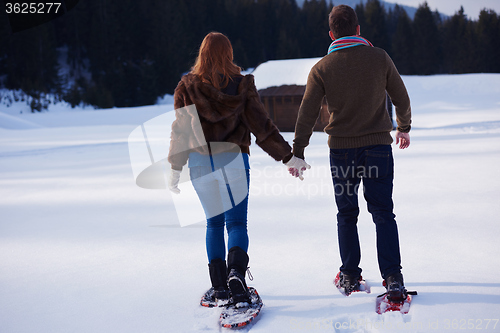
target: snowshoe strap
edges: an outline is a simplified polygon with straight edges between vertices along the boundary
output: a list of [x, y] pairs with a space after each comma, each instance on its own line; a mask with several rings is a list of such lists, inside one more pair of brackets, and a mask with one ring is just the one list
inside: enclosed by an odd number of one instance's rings
[[248, 277], [248, 279], [251, 281], [253, 281], [253, 276], [250, 271], [250, 267], [247, 267], [247, 272], [246, 270]]
[[[417, 291], [407, 291], [407, 294], [410, 295], [418, 295]], [[377, 298], [382, 297], [384, 297], [387, 293], [386, 291], [385, 293], [378, 295]]]

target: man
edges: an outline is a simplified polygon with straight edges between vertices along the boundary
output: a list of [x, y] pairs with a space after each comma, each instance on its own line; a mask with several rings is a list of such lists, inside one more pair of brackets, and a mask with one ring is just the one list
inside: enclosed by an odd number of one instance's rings
[[392, 193], [393, 185], [393, 160], [391, 144], [392, 123], [386, 108], [386, 91], [396, 108], [397, 123], [396, 142], [402, 150], [410, 145], [411, 114], [410, 101], [404, 84], [393, 62], [384, 50], [372, 46], [370, 42], [360, 36], [360, 28], [355, 11], [350, 6], [340, 5], [334, 7], [329, 16], [330, 36], [333, 41], [326, 56], [319, 61], [310, 71], [304, 96], [300, 107], [296, 126], [293, 153], [298, 160], [304, 159], [304, 150], [308, 144], [325, 95], [330, 115], [329, 123], [324, 130], [329, 136], [330, 161], [337, 207], [338, 237], [342, 264], [338, 278], [337, 287], [347, 295], [360, 288], [361, 275], [360, 260], [360, 248], [356, 224], [359, 212], [357, 193], [362, 179], [364, 196], [376, 227], [379, 268], [388, 290], [388, 298], [393, 301], [402, 301], [407, 297], [401, 272], [398, 232], [393, 209]]

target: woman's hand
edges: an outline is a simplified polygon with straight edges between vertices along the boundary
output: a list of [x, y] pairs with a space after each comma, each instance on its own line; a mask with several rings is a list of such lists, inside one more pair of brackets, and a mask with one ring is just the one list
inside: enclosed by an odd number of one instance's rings
[[306, 169], [310, 169], [312, 167], [306, 163], [304, 159], [298, 158], [296, 156], [292, 156], [292, 157], [285, 165], [287, 166], [289, 173], [293, 176], [297, 177], [301, 180], [303, 180], [303, 173]]
[[181, 171], [173, 169], [171, 169], [171, 172], [168, 183], [168, 187], [170, 191], [176, 194], [180, 194], [180, 189], [178, 188], [178, 184], [180, 179]]

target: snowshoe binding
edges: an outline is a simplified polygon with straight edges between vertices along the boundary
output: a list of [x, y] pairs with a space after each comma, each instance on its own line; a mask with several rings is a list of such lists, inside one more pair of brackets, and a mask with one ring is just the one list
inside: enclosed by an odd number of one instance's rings
[[383, 282], [383, 284], [387, 291], [381, 295], [377, 296], [376, 307], [376, 313], [381, 314], [391, 311], [395, 311], [407, 314], [409, 311], [413, 295], [417, 295], [417, 291], [407, 291], [404, 286], [403, 277], [401, 273], [396, 273], [386, 278]]
[[370, 287], [367, 282], [363, 279], [361, 275], [359, 276], [355, 276], [342, 273], [344, 272], [339, 272], [335, 278], [334, 283], [337, 288], [343, 295], [348, 296], [354, 292], [364, 292], [369, 293], [371, 292]]
[[263, 303], [255, 288], [249, 286], [247, 291], [249, 296], [247, 302], [236, 302], [232, 301], [223, 307], [221, 312], [220, 319], [220, 325], [225, 328], [238, 329], [243, 327], [251, 323], [259, 314], [264, 304]]

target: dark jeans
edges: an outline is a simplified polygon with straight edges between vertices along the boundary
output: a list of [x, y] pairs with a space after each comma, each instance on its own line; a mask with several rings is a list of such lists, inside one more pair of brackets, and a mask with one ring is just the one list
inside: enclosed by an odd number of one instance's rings
[[363, 194], [376, 227], [376, 239], [379, 268], [383, 278], [400, 271], [401, 265], [398, 231], [393, 210], [392, 192], [393, 188], [394, 165], [391, 145], [378, 145], [347, 149], [330, 149], [330, 160], [334, 189], [335, 198], [338, 209], [337, 219], [338, 225], [338, 236], [342, 265], [339, 270], [346, 274], [361, 275], [361, 270], [359, 266], [361, 255], [357, 226], [359, 212], [358, 201], [358, 192], [362, 179], [363, 183]]
[[219, 258], [225, 260], [226, 252], [224, 233], [226, 227], [228, 235], [228, 249], [237, 246], [247, 252], [249, 242], [247, 230], [247, 217], [248, 201], [249, 179], [249, 169], [240, 169], [222, 168], [214, 170], [212, 167], [196, 166], [190, 168], [190, 174], [191, 180], [203, 207], [207, 218], [206, 243], [207, 254], [209, 262], [214, 259]]

